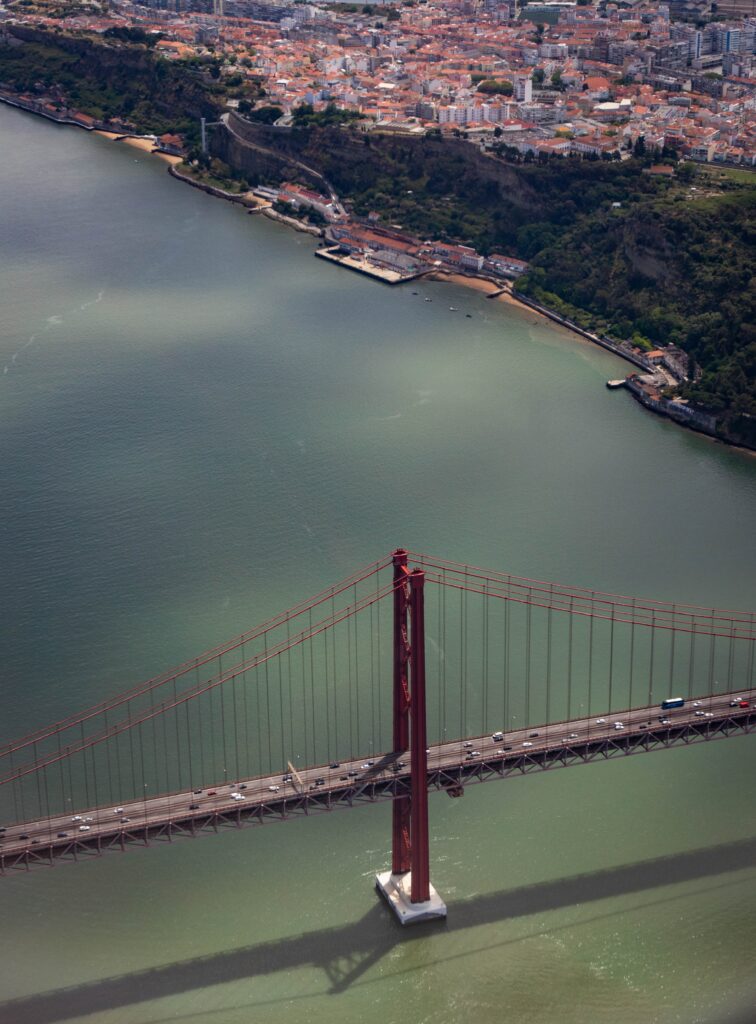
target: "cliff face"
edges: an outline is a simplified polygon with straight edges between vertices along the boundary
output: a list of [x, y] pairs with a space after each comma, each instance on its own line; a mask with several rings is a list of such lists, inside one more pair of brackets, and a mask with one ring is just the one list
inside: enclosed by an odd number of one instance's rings
[[337, 191], [347, 197], [362, 193], [401, 173], [414, 181], [428, 181], [456, 193], [466, 190], [485, 191], [492, 202], [507, 204], [532, 215], [543, 205], [537, 191], [517, 167], [486, 156], [465, 141], [424, 136], [395, 136], [329, 127], [285, 128], [251, 122], [231, 113], [228, 128], [219, 128], [212, 136], [211, 147], [214, 153], [235, 169], [254, 179], [282, 180], [295, 170], [294, 160], [307, 165], [326, 177]]
[[659, 225], [641, 218], [628, 220], [617, 244], [627, 265], [630, 276], [658, 285], [671, 284], [677, 275], [677, 266], [669, 237]]

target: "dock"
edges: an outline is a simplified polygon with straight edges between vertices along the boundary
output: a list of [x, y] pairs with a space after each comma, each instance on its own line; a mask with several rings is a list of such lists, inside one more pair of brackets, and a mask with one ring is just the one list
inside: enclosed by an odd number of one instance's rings
[[354, 254], [346, 254], [340, 251], [338, 246], [330, 248], [322, 248], [315, 251], [316, 256], [347, 268], [374, 278], [391, 285], [395, 285], [415, 279], [427, 272], [427, 268], [419, 268], [415, 271], [405, 272], [396, 271], [379, 265], [371, 261], [367, 257]]

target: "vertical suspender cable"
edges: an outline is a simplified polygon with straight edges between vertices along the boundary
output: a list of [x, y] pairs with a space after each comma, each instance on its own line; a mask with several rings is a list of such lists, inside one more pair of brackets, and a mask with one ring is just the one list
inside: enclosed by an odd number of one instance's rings
[[328, 634], [325, 630], [323, 633], [323, 642], [325, 673], [325, 699], [324, 703], [326, 716], [325, 720], [326, 724], [326, 759], [330, 762], [331, 758], [330, 721], [329, 677], [328, 668]]
[[[337, 660], [336, 637], [336, 629], [332, 622], [335, 617], [335, 595], [332, 595], [331, 604], [332, 625], [330, 627], [332, 658], [333, 684], [334, 738], [334, 756], [338, 756], [339, 746], [338, 700], [338, 683]], [[329, 629], [326, 629], [325, 635], [328, 636]], [[331, 759], [331, 752], [329, 749], [329, 762]]]
[[441, 607], [440, 612], [442, 624], [441, 631], [441, 647], [443, 654], [443, 661], [441, 673], [442, 709], [442, 726], [441, 737], [444, 741], [447, 737], [447, 674], [448, 650], [446, 644], [447, 626], [447, 609], [446, 605], [447, 593], [447, 586], [446, 571], [444, 568], [442, 576], [442, 584], [440, 598], [440, 603]]
[[613, 675], [614, 653], [615, 617], [615, 605], [612, 601], [611, 608], [610, 633], [609, 673], [608, 686], [608, 709], [611, 713], [613, 705]]
[[[203, 716], [202, 702], [204, 695], [199, 697], [197, 720], [198, 718], [199, 738], [200, 766], [200, 782], [203, 787], [208, 785], [210, 781], [206, 773], [205, 764], [203, 730]], [[196, 685], [199, 689], [199, 666], [195, 665], [195, 671]]]
[[483, 699], [482, 703], [483, 715], [483, 720], [481, 732], [487, 731], [489, 721], [488, 710], [489, 701], [488, 682], [489, 654], [489, 614], [488, 581], [486, 580], [484, 585], [483, 606]]
[[285, 724], [283, 674], [282, 657], [280, 653], [275, 657], [278, 664], [278, 679], [279, 699], [280, 725], [281, 767], [285, 768], [286, 764], [285, 737]]
[[[716, 638], [713, 631], [710, 634], [709, 659], [709, 668], [708, 691], [710, 695], [714, 692], [714, 678], [715, 654]], [[712, 618], [714, 613], [714, 609], [712, 609]]]
[[504, 600], [504, 632], [505, 646], [504, 669], [504, 706], [505, 728], [510, 725], [508, 716], [511, 709], [510, 696], [510, 637], [511, 633], [510, 624], [510, 601], [508, 597]]
[[567, 719], [572, 720], [572, 662], [573, 640], [573, 608], [574, 598], [570, 595], [570, 606], [568, 622], [568, 647], [567, 670]]
[[259, 674], [259, 665], [256, 661], [254, 668], [255, 680], [256, 714], [257, 736], [257, 745], [258, 761], [256, 771], [259, 774], [263, 774], [263, 750], [262, 733], [261, 729], [262, 725], [261, 701], [261, 690]]
[[652, 618], [650, 644], [649, 679], [648, 697], [647, 704], [651, 706], [653, 699], [653, 684], [654, 662], [655, 634], [655, 612], [652, 608]]
[[668, 696], [672, 696], [675, 683], [675, 669], [674, 671], [677, 621], [674, 603], [672, 606], [672, 623], [671, 636], [670, 659], [670, 675], [668, 692]]
[[531, 679], [532, 628], [532, 591], [528, 587], [528, 598], [526, 606], [526, 649], [525, 672], [525, 720], [524, 724], [529, 726], [531, 723], [531, 695], [530, 691]]
[[[221, 713], [221, 734], [222, 744], [223, 762], [224, 782], [227, 778], [226, 771], [227, 773], [229, 763], [227, 753], [226, 717], [225, 710], [225, 684], [218, 685]], [[222, 664], [222, 655], [218, 656], [218, 678], [221, 678], [223, 673]]]
[[[82, 752], [83, 769], [85, 789], [86, 807], [91, 806], [89, 792], [89, 782], [87, 768], [86, 753], [86, 749], [82, 749], [81, 754]], [[83, 720], [80, 724], [81, 738], [82, 745], [84, 745], [84, 733]]]
[[347, 639], [347, 706], [349, 725], [348, 729], [350, 758], [354, 759], [354, 737], [353, 714], [352, 671], [352, 645], [351, 622], [348, 617], [345, 624]]
[[57, 744], [59, 764], [62, 810], [65, 811], [66, 807], [66, 795], [65, 782], [64, 763], [62, 754], [61, 739], [61, 735], [58, 731], [57, 738]]
[[[181, 752], [180, 736], [178, 707], [173, 707], [172, 712], [175, 722], [176, 746], [178, 777], [178, 784], [177, 789], [183, 789], [183, 768]], [[175, 705], [177, 701], [176, 682], [174, 677], [173, 684], [173, 700]]]
[[546, 676], [546, 724], [549, 725], [551, 721], [551, 687], [552, 665], [552, 615], [553, 593], [553, 585], [550, 585], [549, 604], [547, 614], [547, 653]]
[[592, 701], [593, 663], [594, 629], [595, 595], [591, 591], [591, 611], [589, 621], [589, 657], [588, 680], [587, 709], [587, 714], [590, 718]]
[[[41, 785], [39, 768], [34, 773], [36, 783], [37, 793], [37, 797], [39, 812], [38, 817], [42, 818], [43, 814], [42, 808], [43, 808]], [[38, 761], [37, 743], [33, 743], [33, 759], [35, 763]], [[82, 727], [82, 733], [83, 731], [83, 725]]]
[[[354, 664], [355, 682], [356, 718], [356, 744], [358, 752], [361, 748], [360, 711], [360, 698], [359, 647], [358, 616], [357, 618], [356, 610], [352, 617], [354, 624], [354, 652], [355, 660]], [[355, 584], [353, 591], [353, 600], [355, 609], [357, 604], [357, 589]], [[372, 741], [374, 728], [371, 731], [371, 743]]]
[[165, 772], [165, 789], [167, 793], [172, 789], [171, 780], [172, 770], [174, 766], [175, 758], [171, 757], [169, 752], [168, 727], [168, 715], [166, 711], [166, 701], [161, 702], [161, 713], [159, 717], [162, 723], [163, 747], [161, 759]]
[[631, 622], [630, 651], [629, 663], [630, 661], [629, 682], [629, 692], [628, 707], [633, 708], [633, 691], [634, 669], [634, 655], [635, 633], [635, 598], [632, 599]]
[[[110, 740], [106, 740], [107, 771], [108, 777], [108, 795], [110, 803], [114, 802], [112, 778], [111, 759], [112, 744], [111, 744]], [[104, 729], [106, 736], [109, 731], [107, 714], [107, 710], [104, 711]], [[60, 738], [58, 741], [58, 750], [60, 754]]]
[[[289, 747], [292, 759], [295, 755], [294, 720], [292, 686], [293, 682], [292, 661], [292, 648], [290, 643], [291, 631], [291, 624], [290, 619], [288, 616], [286, 621], [287, 631], [287, 693], [289, 709]], [[282, 767], [286, 767], [285, 760]]]
[[[379, 735], [378, 737], [379, 749], [384, 750], [383, 735], [383, 706], [384, 708], [383, 698], [384, 688], [382, 670], [382, 659], [381, 655], [382, 649], [381, 614], [381, 602], [379, 599], [376, 604], [377, 636], [378, 640], [377, 647], [377, 662], [378, 684], [379, 691], [378, 695], [379, 727]], [[376, 573], [376, 595], [379, 591], [379, 577]]]
[[215, 688], [211, 687], [208, 692], [208, 700], [209, 706], [208, 723], [210, 731], [211, 783], [215, 783], [217, 779], [221, 777], [218, 773], [218, 767], [216, 738], [217, 724], [215, 718], [214, 706], [215, 698]]
[[193, 791], [195, 775], [193, 763], [190, 721], [189, 706], [194, 702], [189, 700], [184, 703], [187, 739], [188, 761], [188, 778], [189, 788]]
[[695, 612], [691, 618], [691, 627], [690, 634], [688, 681], [687, 696], [690, 697], [693, 695], [693, 688], [695, 653], [696, 627]]
[[[270, 707], [270, 689], [269, 666], [269, 660], [266, 656], [264, 665], [266, 700], [267, 741], [268, 751], [268, 762], [267, 769], [269, 773], [273, 771], [271, 718]], [[224, 766], [225, 764], [225, 748], [224, 750]], [[267, 649], [267, 635], [266, 637], [266, 651]]]
[[312, 735], [313, 749], [312, 764], [316, 764], [316, 748], [317, 726], [316, 712], [315, 689], [315, 653], [314, 649], [315, 645], [315, 640], [311, 637], [312, 631], [312, 612], [310, 609], [309, 616], [309, 633], [310, 637], [308, 644], [310, 655], [310, 688], [312, 715], [311, 719], [312, 723]]

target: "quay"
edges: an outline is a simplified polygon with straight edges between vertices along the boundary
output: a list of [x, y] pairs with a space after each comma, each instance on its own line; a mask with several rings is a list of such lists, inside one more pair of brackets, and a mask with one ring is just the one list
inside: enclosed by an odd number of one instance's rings
[[427, 268], [421, 268], [417, 270], [403, 273], [380, 266], [363, 256], [362, 257], [352, 254], [343, 254], [338, 246], [327, 248], [322, 248], [315, 251], [316, 256], [347, 268], [374, 278], [390, 285], [395, 285], [418, 278], [427, 272]]

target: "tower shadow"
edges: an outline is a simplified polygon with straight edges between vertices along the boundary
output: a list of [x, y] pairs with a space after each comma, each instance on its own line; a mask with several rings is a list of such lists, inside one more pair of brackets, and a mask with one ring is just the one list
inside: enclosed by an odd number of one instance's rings
[[0, 1024], [48, 1024], [226, 983], [308, 967], [320, 968], [329, 980], [331, 994], [343, 993], [400, 944], [412, 942], [442, 931], [453, 933], [478, 926], [551, 911], [727, 873], [756, 865], [756, 838], [706, 848], [470, 898], [450, 905], [450, 916], [445, 922], [432, 922], [403, 929], [379, 897], [362, 918], [350, 924], [315, 931], [85, 983], [0, 1003]]

